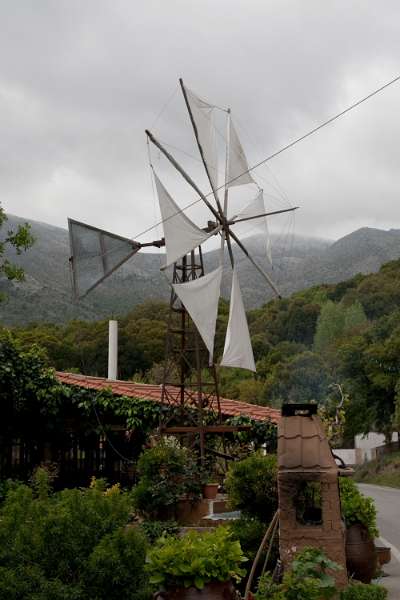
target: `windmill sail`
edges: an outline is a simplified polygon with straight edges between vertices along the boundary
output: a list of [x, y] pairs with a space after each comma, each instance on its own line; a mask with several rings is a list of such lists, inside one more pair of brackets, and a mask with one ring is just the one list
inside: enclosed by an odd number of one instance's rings
[[68, 218], [73, 280], [73, 290], [76, 298], [82, 298], [116, 270], [120, 266], [140, 249], [140, 244], [128, 239]]
[[185, 87], [187, 99], [196, 129], [198, 143], [201, 149], [202, 156], [210, 179], [211, 186], [214, 192], [218, 189], [218, 161], [217, 148], [214, 124], [214, 107], [201, 99], [189, 89]]
[[271, 241], [266, 217], [262, 216], [256, 219], [255, 217], [266, 213], [263, 191], [261, 189], [255, 199], [250, 202], [235, 218], [242, 219], [252, 219], [251, 224], [252, 229], [256, 228], [263, 234], [264, 238], [267, 257], [272, 266], [272, 260]]
[[256, 370], [248, 326], [236, 269], [235, 267], [233, 270], [229, 317], [224, 349], [221, 366], [243, 368], [255, 372]]
[[222, 274], [222, 268], [221, 266], [208, 274], [192, 281], [179, 284], [173, 284], [173, 288], [192, 319], [210, 354], [210, 365], [213, 361], [214, 342], [219, 299]]
[[165, 268], [172, 264], [208, 239], [214, 232], [208, 233], [197, 227], [185, 214], [174, 201], [155, 173], [154, 174], [155, 180], [163, 224], [167, 258]]
[[242, 146], [233, 124], [232, 120], [230, 120], [229, 127], [229, 158], [228, 163], [227, 186], [231, 187], [251, 183], [255, 183], [250, 173], [247, 172], [249, 168], [247, 160]]

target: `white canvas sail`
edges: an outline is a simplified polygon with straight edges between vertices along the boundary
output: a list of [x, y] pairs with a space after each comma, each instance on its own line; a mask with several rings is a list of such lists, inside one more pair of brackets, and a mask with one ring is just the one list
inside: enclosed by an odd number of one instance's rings
[[181, 211], [179, 207], [174, 201], [155, 173], [154, 174], [161, 214], [163, 221], [163, 225], [167, 256], [166, 267], [172, 264], [208, 239], [212, 234], [205, 232], [199, 228]]
[[[256, 217], [259, 215], [263, 215], [266, 211], [263, 192], [261, 189], [255, 199], [250, 202], [235, 218], [242, 219]], [[266, 254], [271, 265], [272, 263], [271, 241], [266, 217], [259, 217], [247, 222], [243, 222], [243, 226], [248, 222], [250, 230], [256, 229], [262, 233], [265, 241]]]
[[213, 356], [215, 332], [222, 274], [222, 268], [221, 266], [208, 274], [192, 281], [179, 284], [173, 284], [174, 289], [192, 319], [210, 354], [210, 364], [212, 364]]
[[224, 349], [221, 366], [232, 367], [237, 367], [250, 370], [255, 372], [256, 370], [248, 326], [236, 269], [235, 267], [233, 270], [229, 317]]
[[204, 160], [211, 180], [211, 185], [214, 192], [218, 187], [218, 160], [216, 139], [214, 123], [214, 107], [201, 99], [189, 89], [185, 87], [185, 90], [197, 131], [198, 142], [201, 147]]
[[250, 173], [245, 172], [249, 169], [247, 160], [242, 146], [233, 124], [232, 120], [230, 120], [229, 129], [229, 153], [227, 182], [228, 187], [236, 186], [251, 183], [255, 183]]

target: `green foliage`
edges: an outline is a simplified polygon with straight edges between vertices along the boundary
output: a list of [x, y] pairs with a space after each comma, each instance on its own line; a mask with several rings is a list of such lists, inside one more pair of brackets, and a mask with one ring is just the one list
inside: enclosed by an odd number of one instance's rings
[[281, 342], [274, 348], [257, 364], [258, 376], [264, 379], [264, 401], [258, 403], [271, 404], [278, 406], [285, 402], [297, 402], [324, 401], [328, 391], [331, 380], [327, 366], [321, 356], [308, 350], [303, 345], [291, 342]]
[[145, 591], [146, 580], [143, 574], [146, 548], [145, 538], [141, 531], [126, 529], [132, 509], [132, 500], [129, 493], [121, 491], [117, 485], [108, 489], [102, 481], [93, 482], [89, 489], [68, 489], [55, 493], [51, 493], [51, 483], [45, 470], [39, 468], [33, 478], [32, 487], [22, 484], [15, 484], [9, 487], [0, 510], [0, 598], [30, 598], [44, 600], [83, 600], [120, 598], [123, 590], [125, 598], [140, 599], [137, 593]]
[[166, 537], [170, 535], [175, 535], [179, 532], [179, 527], [176, 521], [170, 520], [166, 521], [148, 520], [143, 522], [142, 522], [140, 526], [147, 538], [150, 544], [152, 544], [161, 537]]
[[169, 537], [160, 539], [149, 553], [146, 569], [150, 577], [150, 583], [159, 588], [166, 589], [195, 587], [200, 590], [208, 583], [212, 581], [224, 582], [234, 578], [238, 582], [245, 573], [241, 563], [246, 561], [238, 541], [233, 541], [227, 527], [218, 527], [213, 532], [201, 533], [193, 531], [180, 538]]
[[29, 430], [32, 438], [33, 424], [41, 420], [41, 426], [39, 430], [48, 429], [46, 421], [47, 417], [56, 415], [62, 405], [64, 397], [64, 388], [56, 381], [53, 371], [47, 367], [44, 354], [38, 347], [33, 346], [27, 351], [22, 350], [19, 343], [8, 332], [0, 333], [0, 389], [2, 417], [0, 421], [0, 430], [2, 434], [16, 437]]
[[255, 517], [243, 516], [234, 520], [228, 525], [232, 535], [232, 539], [238, 540], [245, 555], [251, 560], [253, 560], [256, 554], [266, 530], [266, 524]]
[[[94, 376], [107, 376], [108, 320], [89, 322], [78, 320], [72, 320], [68, 324], [61, 326], [53, 324], [35, 323], [23, 328], [17, 328], [13, 331], [24, 349], [28, 348], [35, 342], [45, 350], [50, 364], [58, 370], [68, 371], [72, 370]], [[161, 302], [149, 301], [144, 304], [138, 306], [127, 315], [119, 320], [119, 377], [123, 379], [131, 378], [135, 373], [142, 375], [163, 359], [168, 312], [168, 305]]]
[[147, 546], [145, 536], [138, 528], [120, 528], [104, 536], [97, 545], [89, 557], [86, 572], [84, 577], [85, 581], [84, 585], [85, 591], [89, 598], [129, 598], [133, 600], [138, 600], [142, 598], [147, 586], [147, 578], [144, 568]]
[[[2, 400], [1, 408], [0, 433], [10, 440], [18, 436], [32, 444], [54, 441], [57, 445], [65, 436], [65, 419], [73, 419], [75, 432], [83, 436], [102, 433], [104, 426], [108, 438], [113, 442], [113, 432], [108, 425], [116, 422], [126, 426], [131, 435], [123, 453], [135, 461], [148, 441], [151, 434], [158, 428], [161, 414], [166, 408], [157, 402], [124, 396], [115, 396], [109, 389], [97, 390], [74, 386], [61, 385], [57, 380], [54, 371], [47, 366], [46, 355], [35, 345], [25, 349], [20, 341], [10, 332], [0, 332], [0, 392]], [[232, 420], [232, 424], [250, 424], [252, 430], [229, 435], [232, 453], [236, 455], [264, 445], [272, 452], [276, 450], [276, 426], [269, 421], [254, 421], [245, 417], [237, 417]], [[190, 491], [187, 484], [186, 493], [198, 494], [199, 486], [198, 476], [192, 461], [185, 466], [186, 482], [192, 481], [194, 488]]]
[[161, 405], [151, 401], [121, 396], [115, 396], [108, 390], [97, 391], [83, 388], [63, 385], [58, 382], [52, 369], [48, 367], [45, 353], [35, 345], [26, 350], [21, 347], [21, 343], [7, 331], [0, 334], [0, 393], [2, 401], [1, 407], [0, 434], [11, 437], [22, 436], [31, 440], [56, 440], [65, 435], [65, 417], [75, 418], [76, 429], [86, 435], [92, 432], [99, 432], [99, 422], [93, 409], [106, 425], [117, 418], [126, 424], [127, 429], [135, 432], [129, 449], [138, 455], [147, 437], [159, 424]]
[[226, 434], [226, 441], [232, 438], [235, 448], [236, 454], [247, 455], [252, 451], [265, 448], [268, 453], [274, 453], [277, 448], [277, 426], [269, 420], [257, 421], [246, 416], [238, 416], [227, 419], [227, 424], [235, 426], [248, 425], [252, 428], [250, 430], [238, 431], [231, 434], [231, 438]]
[[340, 488], [340, 493], [342, 512], [347, 526], [357, 523], [360, 523], [366, 527], [371, 538], [378, 537], [379, 533], [377, 526], [375, 505], [373, 499], [365, 496], [359, 491], [354, 481], [348, 478], [339, 478]]
[[243, 460], [232, 464], [229, 468], [226, 479], [226, 488], [229, 500], [229, 503], [232, 508], [241, 510], [243, 514], [258, 518], [261, 521], [265, 523], [271, 521], [274, 514], [277, 509], [277, 461], [275, 455], [264, 455], [260, 453], [256, 453]]
[[167, 516], [173, 516], [177, 502], [183, 495], [192, 500], [200, 498], [202, 481], [194, 456], [188, 449], [170, 443], [163, 439], [159, 444], [143, 452], [139, 459], [137, 466], [139, 481], [133, 492], [135, 506], [142, 514], [156, 518], [161, 518]]
[[307, 345], [311, 345], [314, 335], [316, 323], [320, 309], [319, 303], [312, 298], [304, 297], [304, 294], [294, 294], [290, 299], [274, 300], [270, 302], [263, 308], [254, 310], [249, 313], [250, 330], [252, 334], [264, 334], [264, 344], [271, 344], [275, 345], [283, 341], [288, 341]]
[[314, 347], [317, 353], [326, 352], [329, 348], [341, 335], [343, 331], [345, 322], [345, 311], [342, 305], [327, 301], [322, 308], [318, 319], [314, 341]]
[[[345, 445], [350, 444], [354, 435], [372, 430], [384, 433], [388, 439], [400, 420], [395, 413], [399, 401], [400, 377], [400, 260], [385, 264], [378, 273], [365, 276], [361, 275], [335, 285], [323, 285], [308, 289], [281, 300], [273, 300], [261, 308], [249, 312], [248, 317], [257, 364], [257, 376], [246, 374], [240, 369], [221, 369], [220, 391], [223, 396], [263, 405], [281, 406], [282, 402], [316, 401], [321, 405], [329, 405], [332, 397], [331, 383], [339, 384], [349, 401], [345, 413], [345, 426], [341, 436]], [[106, 375], [107, 322], [88, 323], [73, 321], [65, 326], [38, 324], [16, 329], [14, 333], [22, 351], [29, 352], [34, 341], [44, 348], [48, 363], [60, 370], [72, 370], [93, 375]], [[145, 302], [120, 321], [120, 376], [124, 378], [135, 377], [144, 382], [160, 383], [160, 365], [164, 351], [164, 339], [169, 307], [161, 302]], [[227, 301], [221, 301], [217, 328], [216, 357], [222, 353], [225, 328], [229, 312]]]
[[344, 319], [344, 332], [350, 332], [366, 325], [368, 321], [363, 308], [362, 304], [357, 300], [348, 307], [345, 312]]
[[346, 589], [342, 591], [340, 596], [340, 600], [386, 600], [388, 594], [387, 590], [383, 587], [379, 585], [375, 584], [351, 583]]
[[338, 571], [341, 567], [332, 561], [318, 548], [307, 547], [297, 553], [291, 565], [290, 571], [285, 572], [282, 583], [278, 584], [273, 581], [271, 575], [268, 573], [261, 578], [259, 583], [257, 592], [255, 596], [256, 600], [319, 600], [333, 598], [336, 592], [335, 583], [334, 578], [326, 571]]
[[[16, 231], [8, 230], [6, 234], [1, 236], [0, 243], [0, 278], [5, 277], [9, 280], [23, 281], [24, 277], [24, 272], [22, 268], [14, 264], [4, 257], [5, 252], [7, 248], [13, 248], [18, 255], [27, 250], [32, 246], [35, 240], [34, 239], [30, 232], [30, 225], [26, 223], [23, 225], [19, 225]], [[0, 204], [0, 231], [7, 221], [7, 217], [4, 210]], [[0, 295], [0, 301], [4, 298]]]
[[322, 420], [325, 432], [332, 448], [339, 448], [343, 447], [345, 435], [346, 422], [346, 418], [350, 402], [349, 395], [344, 393], [341, 386], [338, 384], [331, 384], [330, 389], [330, 393], [325, 402], [325, 404], [319, 407], [318, 413]]

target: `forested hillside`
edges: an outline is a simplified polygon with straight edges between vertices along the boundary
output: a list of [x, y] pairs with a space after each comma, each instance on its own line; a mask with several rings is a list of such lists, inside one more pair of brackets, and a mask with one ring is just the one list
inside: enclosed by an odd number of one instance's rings
[[[166, 278], [159, 272], [164, 260], [163, 255], [152, 253], [140, 253], [126, 263], [101, 285], [77, 304], [72, 301], [71, 279], [68, 259], [69, 255], [68, 232], [64, 229], [30, 220], [32, 232], [36, 241], [26, 254], [17, 256], [10, 251], [6, 256], [25, 270], [26, 278], [22, 283], [11, 282], [4, 278], [0, 278], [0, 292], [8, 297], [0, 306], [0, 322], [9, 325], [19, 325], [37, 322], [65, 323], [73, 319], [95, 320], [115, 315], [125, 315], [135, 306], [147, 300], [168, 300], [169, 288]], [[377, 271], [383, 263], [400, 257], [400, 231], [362, 228], [334, 242], [316, 237], [272, 235], [273, 270], [267, 262], [264, 237], [257, 236], [246, 238], [246, 246], [259, 264], [268, 271], [278, 286], [282, 295], [287, 296], [298, 290], [323, 283], [335, 283], [359, 273], [365, 274]], [[272, 291], [237, 247], [234, 252], [246, 308], [257, 308], [272, 298]], [[218, 251], [205, 252], [206, 271], [216, 267], [219, 259]], [[222, 282], [222, 293], [226, 299], [230, 295], [230, 277], [227, 269]], [[9, 215], [8, 225], [15, 228], [27, 220]]]
[[[378, 273], [366, 276], [360, 275], [336, 285], [322, 285], [299, 292], [286, 299], [272, 301], [248, 314], [257, 367], [257, 376], [241, 370], [221, 369], [221, 387], [223, 395], [260, 404], [280, 406], [282, 402], [315, 400], [327, 406], [327, 410], [333, 410], [342, 399], [347, 413], [346, 437], [374, 428], [387, 434], [393, 427], [400, 427], [400, 261], [386, 263]], [[44, 348], [51, 365], [61, 370], [73, 370], [92, 375], [106, 375], [107, 355], [107, 321], [88, 322], [72, 321], [68, 325], [40, 324], [12, 330], [26, 348], [34, 342]], [[160, 382], [168, 308], [165, 303], [152, 301], [141, 304], [120, 321], [119, 369], [121, 379], [133, 378], [151, 382]], [[222, 353], [223, 335], [228, 316], [228, 304], [222, 300], [218, 321], [216, 344], [216, 357]]]

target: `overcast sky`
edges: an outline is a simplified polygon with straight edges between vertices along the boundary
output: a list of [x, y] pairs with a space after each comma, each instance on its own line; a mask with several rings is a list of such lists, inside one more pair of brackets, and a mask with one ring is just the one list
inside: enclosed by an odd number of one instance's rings
[[[177, 0], [2, 0], [0, 7], [0, 201], [9, 213], [65, 227], [69, 216], [132, 238], [158, 220], [149, 170], [144, 128], [153, 128], [161, 139], [177, 147], [176, 156], [197, 177], [199, 164], [186, 154], [197, 156], [183, 102], [177, 86], [179, 77], [205, 98], [218, 105], [231, 107], [250, 163], [255, 163], [400, 73], [400, 2], [396, 0]], [[298, 205], [295, 232], [335, 239], [360, 227], [400, 228], [400, 84], [396, 84], [375, 98], [269, 163], [254, 173], [260, 184], [282, 199], [271, 199], [271, 206]], [[176, 188], [180, 206], [196, 197], [189, 188]], [[164, 163], [152, 154], [171, 186], [172, 177]], [[208, 218], [207, 210], [202, 208], [201, 217]]]

